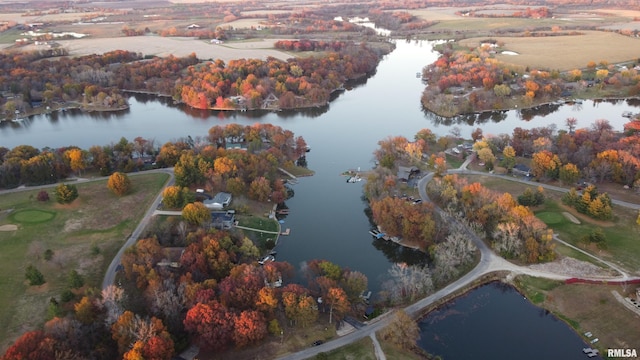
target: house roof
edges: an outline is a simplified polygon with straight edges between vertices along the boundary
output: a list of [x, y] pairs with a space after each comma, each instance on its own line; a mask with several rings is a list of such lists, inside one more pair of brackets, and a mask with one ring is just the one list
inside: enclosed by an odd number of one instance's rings
[[232, 194], [224, 192], [220, 192], [216, 194], [212, 200], [212, 202], [222, 204], [226, 204], [227, 206], [230, 202], [232, 197]]
[[414, 166], [410, 167], [399, 166], [397, 176], [399, 179], [403, 179], [408, 180], [411, 173], [418, 171], [417, 167]]

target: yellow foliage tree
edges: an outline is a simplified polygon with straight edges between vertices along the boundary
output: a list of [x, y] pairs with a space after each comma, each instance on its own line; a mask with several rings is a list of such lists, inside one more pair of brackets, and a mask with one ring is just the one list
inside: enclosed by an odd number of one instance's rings
[[86, 159], [85, 154], [82, 150], [75, 148], [65, 151], [64, 156], [69, 160], [70, 166], [72, 171], [79, 173], [86, 168]]
[[122, 196], [129, 192], [131, 189], [132, 184], [129, 178], [126, 174], [119, 172], [114, 172], [109, 178], [107, 183], [107, 187], [114, 193], [119, 196]]

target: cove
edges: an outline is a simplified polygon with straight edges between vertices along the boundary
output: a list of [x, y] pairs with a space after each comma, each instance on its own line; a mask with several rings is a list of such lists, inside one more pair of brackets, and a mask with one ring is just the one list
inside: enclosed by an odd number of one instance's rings
[[419, 346], [434, 355], [440, 356], [444, 359], [490, 359], [499, 360], [516, 359], [523, 360], [546, 359], [580, 360], [587, 358], [582, 349], [589, 346], [566, 324], [545, 310], [532, 304], [510, 285], [498, 282], [493, 282], [479, 287], [431, 312], [419, 321], [420, 335]]

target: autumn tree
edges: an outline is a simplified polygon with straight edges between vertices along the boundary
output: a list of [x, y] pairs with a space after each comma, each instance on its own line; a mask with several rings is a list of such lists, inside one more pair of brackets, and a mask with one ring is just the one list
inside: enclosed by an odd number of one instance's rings
[[35, 331], [30, 331], [25, 333], [12, 344], [7, 350], [2, 358], [4, 360], [52, 360], [57, 359], [53, 339], [49, 338], [40, 329]]
[[74, 305], [75, 314], [77, 319], [84, 324], [89, 324], [93, 322], [97, 319], [99, 313], [99, 309], [95, 305], [93, 301], [89, 297], [85, 296], [79, 302]]
[[333, 287], [328, 290], [323, 299], [330, 307], [329, 323], [332, 323], [332, 318], [335, 310], [336, 318], [340, 319], [349, 309], [350, 305], [349, 301], [345, 292], [342, 288], [338, 287]]
[[79, 173], [86, 168], [86, 153], [78, 148], [74, 148], [67, 150], [64, 154], [64, 158], [68, 159], [71, 170], [75, 172]]
[[397, 310], [391, 323], [381, 331], [381, 335], [382, 339], [389, 341], [399, 348], [406, 349], [411, 349], [415, 347], [416, 343], [420, 336], [420, 330], [415, 320], [410, 317], [404, 310]]
[[184, 220], [193, 225], [201, 226], [207, 223], [211, 220], [211, 212], [203, 203], [199, 202], [190, 203], [185, 206], [182, 211], [182, 216]]
[[531, 164], [532, 170], [533, 175], [539, 178], [549, 178], [553, 179], [557, 178], [559, 170], [561, 164], [558, 156], [554, 154], [547, 150], [543, 150], [535, 153], [534, 152]]
[[184, 320], [185, 330], [191, 334], [195, 339], [197, 344], [206, 349], [221, 350], [226, 348], [232, 343], [234, 332], [234, 323], [233, 314], [228, 311], [223, 305], [214, 300], [206, 304], [198, 303], [188, 311]]
[[264, 177], [258, 177], [252, 181], [250, 185], [248, 194], [250, 198], [258, 201], [265, 202], [267, 201], [271, 192], [271, 187], [269, 181]]
[[563, 184], [568, 185], [576, 183], [580, 177], [580, 172], [577, 166], [571, 163], [567, 163], [560, 168], [559, 173], [559, 178]]
[[163, 203], [166, 207], [171, 208], [182, 208], [187, 204], [193, 201], [193, 195], [188, 188], [181, 188], [177, 186], [167, 186], [163, 191]]
[[505, 146], [502, 153], [503, 154], [503, 158], [500, 164], [501, 166], [505, 167], [509, 172], [515, 166], [516, 160], [515, 161], [516, 154], [514, 148], [511, 146]]
[[263, 314], [257, 311], [249, 310], [245, 310], [235, 317], [234, 322], [234, 330], [233, 337], [234, 341], [238, 347], [243, 347], [261, 340], [267, 335], [267, 324]]
[[61, 204], [67, 204], [72, 202], [78, 197], [78, 193], [77, 188], [75, 185], [64, 184], [60, 184], [55, 188], [54, 193], [56, 197], [57, 202]]
[[107, 186], [112, 192], [118, 196], [122, 196], [126, 194], [131, 190], [132, 186], [131, 180], [129, 178], [126, 174], [119, 172], [115, 172], [108, 178]]

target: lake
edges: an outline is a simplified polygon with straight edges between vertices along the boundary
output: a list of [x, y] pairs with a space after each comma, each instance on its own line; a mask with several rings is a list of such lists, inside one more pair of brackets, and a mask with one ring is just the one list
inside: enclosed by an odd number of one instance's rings
[[[425, 85], [414, 74], [439, 57], [432, 49], [432, 43], [424, 41], [397, 41], [397, 49], [382, 60], [375, 74], [349, 87], [327, 106], [299, 111], [265, 112], [220, 112], [195, 110], [173, 105], [170, 99], [136, 95], [129, 98], [130, 110], [116, 113], [84, 113], [75, 111], [30, 117], [21, 123], [7, 122], [0, 124], [0, 146], [11, 148], [25, 143], [39, 148], [75, 145], [85, 148], [117, 142], [122, 136], [131, 141], [138, 136], [155, 139], [157, 147], [167, 141], [189, 136], [194, 138], [206, 136], [210, 127], [232, 123], [247, 125], [257, 122], [278, 125], [304, 137], [312, 149], [307, 158], [309, 167], [317, 172], [314, 176], [302, 179], [294, 188], [295, 196], [286, 202], [291, 211], [282, 227], [291, 229], [291, 235], [283, 237], [277, 247], [278, 260], [290, 262], [299, 269], [310, 259], [325, 259], [368, 275], [370, 289], [377, 292], [391, 264], [398, 262], [413, 264], [426, 262], [425, 256], [419, 252], [373, 239], [368, 233], [371, 225], [365, 212], [367, 205], [362, 199], [362, 182], [350, 184], [339, 174], [348, 169], [370, 169], [378, 141], [389, 136], [401, 135], [411, 139], [421, 128], [429, 128], [438, 135], [447, 135], [455, 125], [466, 138], [476, 127], [482, 128], [485, 134], [511, 133], [514, 127], [530, 128], [551, 125], [562, 128], [567, 117], [576, 117], [579, 127], [586, 127], [599, 119], [608, 119], [617, 131], [628, 120], [621, 116], [624, 111], [638, 112], [637, 104], [632, 101], [601, 102], [585, 101], [580, 105], [563, 105], [524, 111], [513, 111], [454, 119], [440, 119], [422, 108], [420, 98]], [[514, 320], [507, 328], [496, 333], [496, 337], [507, 337], [512, 327], [530, 328]], [[539, 341], [537, 335], [529, 340], [537, 347], [551, 349], [548, 345]], [[526, 301], [518, 301], [514, 312], [526, 311]], [[481, 352], [494, 351], [489, 347], [478, 346]], [[534, 331], [545, 332], [547, 327], [542, 325]], [[500, 329], [487, 324], [485, 328]], [[490, 332], [476, 328], [477, 332]]]
[[430, 313], [419, 322], [421, 338], [418, 343], [424, 349], [434, 355], [440, 355], [443, 359], [470, 360], [480, 359], [507, 360], [513, 359], [524, 360], [551, 359], [582, 360], [587, 358], [582, 349], [589, 346], [563, 322], [545, 310], [534, 306], [511, 286], [496, 281], [473, 290]]

